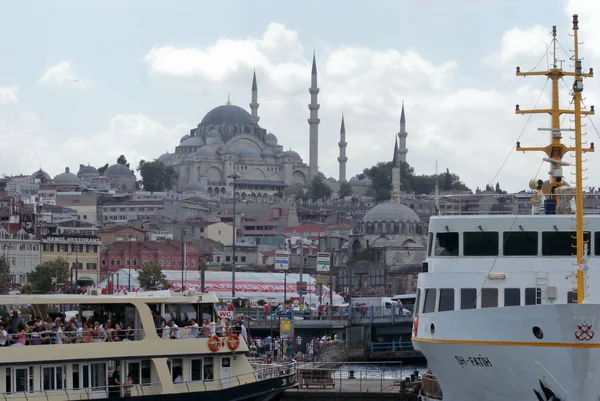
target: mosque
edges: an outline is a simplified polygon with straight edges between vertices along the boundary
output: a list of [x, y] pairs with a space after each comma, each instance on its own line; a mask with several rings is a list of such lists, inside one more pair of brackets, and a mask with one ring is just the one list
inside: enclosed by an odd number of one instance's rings
[[[319, 111], [317, 77], [318, 79], [316, 60], [314, 56], [312, 62], [309, 111], [309, 159], [307, 164], [293, 149], [285, 151], [275, 135], [259, 125], [258, 87], [255, 72], [252, 81], [250, 112], [227, 101], [225, 105], [218, 106], [207, 113], [198, 125], [183, 137], [173, 153], [165, 153], [158, 158], [161, 162], [174, 167], [178, 174], [177, 190], [186, 193], [202, 193], [222, 197], [232, 197], [234, 179], [236, 195], [243, 199], [271, 200], [277, 193], [291, 193], [301, 189], [305, 190], [317, 175], [322, 175], [318, 170], [319, 146]], [[342, 115], [339, 146], [339, 179], [322, 177], [334, 191], [338, 190], [340, 183], [346, 182], [346, 164], [348, 160], [346, 154], [345, 123]], [[355, 194], [360, 195], [364, 194], [371, 184], [368, 178], [360, 180], [354, 176], [349, 182]]]

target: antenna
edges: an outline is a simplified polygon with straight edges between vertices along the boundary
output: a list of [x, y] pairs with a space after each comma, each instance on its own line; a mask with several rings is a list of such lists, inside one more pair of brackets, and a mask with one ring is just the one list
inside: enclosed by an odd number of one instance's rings
[[439, 185], [438, 180], [439, 182], [438, 165], [438, 158], [436, 158], [436, 171], [435, 190], [435, 202], [436, 214], [440, 216], [439, 192]]

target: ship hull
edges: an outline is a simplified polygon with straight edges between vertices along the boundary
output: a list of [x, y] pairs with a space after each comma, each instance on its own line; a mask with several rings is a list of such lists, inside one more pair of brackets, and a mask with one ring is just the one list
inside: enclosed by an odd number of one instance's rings
[[[429, 367], [440, 384], [444, 401], [462, 401], [549, 400], [552, 393], [556, 400], [592, 401], [600, 398], [600, 333], [596, 335], [600, 321], [600, 305], [582, 304], [544, 305], [482, 309], [426, 314], [419, 317], [417, 336], [413, 337], [414, 348], [423, 352], [428, 361]], [[537, 338], [533, 333], [536, 326], [542, 330], [543, 338]], [[540, 394], [542, 398], [537, 397], [536, 392]]]

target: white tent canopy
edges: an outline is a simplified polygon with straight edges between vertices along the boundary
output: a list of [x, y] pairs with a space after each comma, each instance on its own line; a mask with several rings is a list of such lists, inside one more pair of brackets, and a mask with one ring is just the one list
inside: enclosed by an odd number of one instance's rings
[[[295, 273], [288, 273], [285, 287], [284, 283], [286, 279], [284, 273], [236, 272], [236, 283], [235, 287], [236, 297], [248, 299], [252, 302], [263, 300], [271, 302], [284, 302], [284, 288], [287, 289], [287, 299], [298, 296], [296, 289], [296, 282], [300, 281], [300, 275]], [[226, 271], [205, 271], [205, 291], [214, 293], [221, 299], [231, 299], [232, 272]], [[121, 269], [111, 275], [113, 290], [127, 290], [129, 286], [129, 269]], [[185, 271], [183, 280], [186, 290], [193, 290], [200, 291], [201, 287], [200, 271]], [[308, 274], [304, 274], [303, 279], [307, 284], [307, 293], [304, 297], [306, 302], [313, 304], [318, 304], [318, 297], [315, 293], [315, 278]], [[172, 284], [172, 289], [178, 291], [182, 286], [182, 270], [163, 270], [162, 272]], [[131, 268], [131, 291], [139, 289], [138, 271]], [[329, 303], [329, 288], [323, 285], [322, 303]], [[343, 296], [333, 293], [333, 304], [340, 304], [344, 303]], [[105, 280], [98, 285], [102, 288], [107, 288], [109, 280]]]

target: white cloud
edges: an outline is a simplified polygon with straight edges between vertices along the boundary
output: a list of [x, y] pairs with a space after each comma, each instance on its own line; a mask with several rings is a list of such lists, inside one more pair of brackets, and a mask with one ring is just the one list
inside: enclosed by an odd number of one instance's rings
[[18, 93], [18, 87], [0, 87], [0, 105], [7, 106], [7, 105], [16, 104], [19, 102]]
[[69, 61], [62, 61], [58, 64], [47, 68], [40, 80], [41, 84], [57, 86], [67, 86], [75, 88], [88, 88], [93, 86], [94, 84], [92, 80], [76, 72]]

